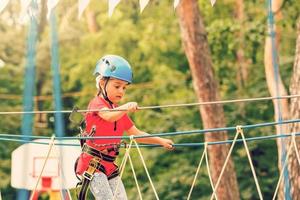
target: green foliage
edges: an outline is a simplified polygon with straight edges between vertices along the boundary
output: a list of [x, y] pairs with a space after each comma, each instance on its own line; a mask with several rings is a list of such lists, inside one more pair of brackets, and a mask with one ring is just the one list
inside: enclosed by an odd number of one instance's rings
[[[107, 15], [107, 2], [92, 1], [89, 10], [94, 11], [99, 29], [96, 33], [89, 32], [86, 18], [77, 19], [77, 3], [73, 0], [63, 0], [57, 6], [62, 93], [80, 92], [79, 96], [64, 97], [63, 102], [65, 110], [72, 109], [75, 105], [82, 109], [86, 108], [89, 101], [96, 93], [95, 82], [92, 72], [98, 59], [105, 54], [118, 54], [128, 59], [133, 67], [134, 73], [134, 84], [129, 87], [126, 97], [122, 103], [135, 100], [140, 106], [161, 105], [193, 102], [197, 101], [194, 91], [188, 64], [181, 43], [178, 19], [170, 1], [152, 0], [141, 15], [138, 9], [138, 2], [129, 0], [121, 1], [110, 19]], [[257, 0], [245, 1], [245, 20], [238, 23], [233, 14], [235, 8], [234, 1], [217, 1], [215, 7], [211, 7], [208, 1], [200, 1], [199, 5], [205, 24], [214, 67], [215, 76], [219, 84], [219, 90], [222, 99], [269, 96], [265, 79], [263, 63], [263, 49], [266, 32], [266, 9], [264, 4]], [[167, 152], [160, 148], [149, 148], [141, 149], [161, 199], [185, 199], [188, 194], [203, 148], [180, 147], [173, 152]], [[22, 95], [24, 69], [26, 50], [27, 27], [18, 25], [16, 21], [15, 3], [1, 15], [0, 32], [1, 43], [0, 48], [0, 58], [6, 65], [0, 69], [0, 94]], [[185, 108], [159, 109], [140, 111], [131, 116], [138, 128], [153, 133], [202, 129], [202, 124], [197, 107], [187, 107]], [[265, 199], [271, 198], [276, 185], [278, 176], [276, 155], [277, 148], [274, 141], [249, 142], [249, 147]], [[289, 84], [296, 38], [295, 23], [299, 14], [300, 4], [289, 0], [283, 5], [284, 19], [277, 27], [284, 29], [280, 49], [282, 78], [285, 84]], [[238, 124], [252, 124], [273, 121], [273, 109], [271, 101], [254, 103], [225, 104], [224, 108], [228, 126], [234, 126]], [[48, 24], [45, 24], [44, 32], [40, 34], [37, 49], [37, 75], [36, 80], [39, 95], [52, 95], [52, 77], [50, 65], [50, 34]], [[233, 156], [242, 199], [257, 199], [258, 197], [245, 151], [241, 143], [234, 150]], [[5, 199], [14, 199], [15, 194], [9, 183], [10, 175], [10, 159], [11, 153], [19, 143], [0, 141], [0, 162], [1, 192]], [[153, 193], [136, 151], [133, 151], [132, 158], [144, 199], [154, 199]], [[211, 193], [208, 174], [203, 164], [192, 197], [196, 199], [207, 199]], [[20, 134], [21, 116], [0, 116], [0, 133]], [[238, 66], [236, 52], [242, 43], [244, 47], [245, 58], [249, 64], [247, 81], [242, 85], [238, 82]], [[137, 192], [130, 168], [128, 164], [123, 178], [130, 199], [137, 199]], [[0, 101], [0, 111], [22, 110], [22, 99], [4, 99]], [[272, 126], [258, 129], [246, 131], [246, 137], [275, 134], [275, 130]], [[51, 135], [53, 131], [52, 115], [47, 115], [47, 128], [34, 127], [34, 134]], [[203, 142], [202, 135], [185, 135], [171, 138], [177, 143], [190, 142]], [[65, 115], [66, 135], [77, 135], [76, 126], [68, 121], [68, 115]], [[51, 110], [55, 107], [51, 98], [39, 103], [40, 109]], [[234, 133], [230, 132], [228, 137], [233, 138]], [[236, 37], [241, 32], [243, 37]]]

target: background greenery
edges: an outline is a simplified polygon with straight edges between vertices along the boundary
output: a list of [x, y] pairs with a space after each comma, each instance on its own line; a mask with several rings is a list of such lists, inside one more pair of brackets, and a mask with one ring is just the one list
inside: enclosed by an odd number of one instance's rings
[[[80, 92], [82, 95], [64, 98], [63, 103], [65, 111], [75, 106], [85, 109], [89, 101], [96, 93], [94, 78], [92, 74], [96, 61], [105, 54], [118, 54], [128, 59], [134, 69], [134, 84], [131, 85], [123, 102], [136, 101], [141, 106], [196, 102], [188, 64], [181, 44], [179, 27], [176, 14], [172, 8], [172, 1], [152, 0], [141, 15], [140, 15], [138, 1], [122, 0], [110, 19], [107, 14], [107, 3], [92, 1], [90, 7], [97, 15], [97, 23], [101, 29], [96, 33], [89, 33], [84, 17], [77, 20], [77, 4], [75, 0], [63, 0], [58, 3], [57, 11], [59, 35], [59, 46], [61, 70], [61, 85], [63, 93]], [[234, 15], [235, 1], [231, 0], [218, 1], [212, 8], [208, 0], [199, 0], [199, 6], [205, 21], [216, 78], [219, 82], [222, 99], [269, 96], [264, 75], [263, 56], [264, 39], [266, 35], [266, 2], [259, 0], [245, 0], [245, 22], [238, 23]], [[12, 1], [0, 17], [0, 59], [6, 63], [0, 70], [0, 111], [22, 110], [22, 97], [26, 52], [27, 26], [17, 24], [19, 3]], [[160, 148], [146, 148], [142, 150], [159, 195], [161, 199], [186, 199], [203, 147], [181, 147], [172, 152], [168, 152]], [[151, 133], [202, 129], [202, 123], [197, 107], [180, 108], [139, 111], [131, 116], [137, 126], [141, 129]], [[250, 142], [249, 145], [265, 199], [271, 198], [278, 180], [276, 144], [274, 140]], [[298, 1], [286, 0], [282, 8], [284, 20], [277, 25], [283, 29], [280, 50], [280, 69], [285, 85], [289, 85], [295, 49], [296, 32], [295, 28], [296, 20], [299, 15], [300, 5]], [[228, 126], [234, 126], [238, 124], [250, 124], [273, 121], [273, 110], [271, 100], [253, 103], [227, 104], [224, 107]], [[41, 95], [52, 95], [52, 78], [50, 66], [50, 51], [49, 24], [46, 24], [44, 33], [39, 36], [39, 42], [37, 46], [37, 70], [36, 83], [41, 83]], [[233, 156], [242, 199], [259, 199], [245, 152], [240, 144], [235, 149]], [[0, 187], [3, 199], [15, 199], [16, 192], [10, 185], [10, 161], [11, 153], [19, 143], [0, 141]], [[249, 62], [249, 78], [240, 90], [237, 80], [237, 70], [236, 53], [240, 41], [244, 42], [246, 58]], [[203, 166], [192, 197], [196, 199], [206, 199], [212, 194], [205, 166]], [[134, 162], [144, 199], [155, 199], [137, 154], [133, 152]], [[0, 133], [20, 134], [21, 116], [2, 116], [0, 120]], [[130, 199], [138, 199], [137, 192], [130, 168], [128, 166], [124, 177], [124, 182]], [[46, 128], [34, 127], [34, 135], [51, 135], [53, 131], [53, 116], [46, 115]], [[266, 127], [245, 132], [247, 137], [275, 134], [274, 127]], [[203, 142], [203, 135], [186, 135], [171, 138], [177, 143], [186, 142]], [[77, 134], [75, 126], [70, 123], [65, 114], [66, 135], [73, 136]], [[52, 98], [41, 102], [43, 110], [54, 110]], [[242, 29], [244, 36], [237, 39], [236, 34]], [[10, 99], [2, 94], [19, 95]], [[231, 139], [235, 133], [229, 133]], [[47, 200], [47, 194], [42, 197]]]

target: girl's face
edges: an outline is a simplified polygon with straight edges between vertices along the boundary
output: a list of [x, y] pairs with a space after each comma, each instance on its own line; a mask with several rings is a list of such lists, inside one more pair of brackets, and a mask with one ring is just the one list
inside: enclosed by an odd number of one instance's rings
[[[107, 95], [110, 100], [111, 101], [116, 104], [117, 103], [122, 99], [125, 94], [128, 84], [128, 82], [122, 80], [116, 79], [110, 79], [108, 82], [106, 87]], [[104, 88], [104, 84], [102, 84], [102, 88]]]

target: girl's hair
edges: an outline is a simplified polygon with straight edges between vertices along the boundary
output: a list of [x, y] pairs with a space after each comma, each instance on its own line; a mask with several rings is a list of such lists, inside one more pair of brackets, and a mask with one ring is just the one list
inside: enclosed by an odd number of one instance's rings
[[[99, 86], [99, 88], [97, 92], [96, 96], [101, 96], [99, 95], [103, 94], [104, 90], [103, 92], [102, 89], [100, 86], [100, 85]], [[105, 81], [105, 82], [109, 80], [109, 77], [101, 77], [101, 79], [99, 79], [104, 81]], [[100, 80], [99, 82], [97, 84], [101, 84], [100, 83]]]

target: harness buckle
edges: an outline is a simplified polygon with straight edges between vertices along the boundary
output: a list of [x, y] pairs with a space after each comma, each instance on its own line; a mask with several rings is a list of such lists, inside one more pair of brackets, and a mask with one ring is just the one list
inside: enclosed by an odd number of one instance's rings
[[101, 158], [95, 157], [94, 157], [90, 160], [89, 165], [92, 169], [93, 167], [93, 170], [97, 169], [98, 166], [100, 161], [101, 161]]
[[94, 172], [95, 172], [98, 167], [100, 163], [101, 159], [96, 157], [94, 157], [90, 160], [88, 169], [84, 172], [82, 176], [86, 179], [88, 179], [90, 182], [93, 177]]
[[92, 180], [93, 176], [93, 174], [90, 174], [86, 171], [85, 171], [82, 176], [86, 179], [90, 181]]

